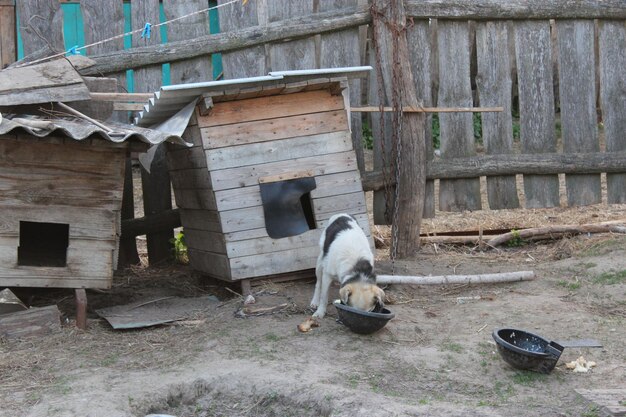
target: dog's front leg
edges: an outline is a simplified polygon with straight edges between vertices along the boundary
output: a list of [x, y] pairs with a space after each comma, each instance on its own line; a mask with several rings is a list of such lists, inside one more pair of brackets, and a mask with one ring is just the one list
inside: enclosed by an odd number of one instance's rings
[[316, 269], [316, 281], [314, 293], [313, 297], [309, 306], [313, 309], [317, 309], [319, 305], [322, 280], [323, 276], [323, 269], [322, 265], [318, 262]]
[[326, 273], [322, 274], [321, 286], [319, 296], [319, 304], [317, 309], [313, 315], [313, 317], [322, 318], [325, 316], [326, 311], [326, 307], [328, 303], [328, 294], [332, 281], [332, 277]]

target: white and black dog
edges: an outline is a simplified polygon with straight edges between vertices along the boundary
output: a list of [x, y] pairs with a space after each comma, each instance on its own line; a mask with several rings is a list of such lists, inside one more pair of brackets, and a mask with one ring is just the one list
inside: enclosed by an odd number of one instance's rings
[[376, 276], [373, 271], [374, 259], [369, 243], [366, 236], [353, 216], [346, 214], [338, 214], [330, 218], [327, 226], [320, 239], [320, 254], [317, 261], [316, 270], [316, 282], [314, 295], [311, 302], [311, 306], [315, 310], [313, 317], [324, 317], [328, 300], [328, 294], [331, 283], [334, 280], [340, 283], [340, 298], [344, 304], [366, 311], [372, 311], [377, 305], [382, 307], [384, 303], [384, 292], [376, 284]]

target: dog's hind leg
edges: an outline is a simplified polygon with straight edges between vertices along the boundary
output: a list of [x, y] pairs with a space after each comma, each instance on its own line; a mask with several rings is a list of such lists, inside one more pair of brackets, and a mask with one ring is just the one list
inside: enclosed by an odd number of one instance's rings
[[326, 273], [322, 274], [321, 286], [319, 296], [319, 302], [317, 310], [314, 312], [313, 317], [322, 318], [325, 316], [328, 299], [328, 294], [332, 281], [332, 277]]

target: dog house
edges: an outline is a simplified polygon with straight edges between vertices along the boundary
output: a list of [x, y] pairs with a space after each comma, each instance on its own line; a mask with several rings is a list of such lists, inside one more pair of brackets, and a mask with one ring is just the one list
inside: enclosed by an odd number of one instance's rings
[[115, 126], [115, 132], [107, 132], [88, 122], [78, 120], [5, 117], [0, 120], [0, 253], [0, 287], [110, 288], [116, 264], [126, 155], [131, 149], [144, 150], [148, 147], [144, 143], [159, 143], [172, 136], [131, 126]]
[[147, 126], [162, 121], [187, 102], [197, 103], [182, 138], [194, 147], [169, 146], [168, 165], [192, 267], [212, 277], [232, 281], [275, 276], [314, 268], [319, 251], [318, 243], [321, 233], [331, 215], [345, 212], [354, 216], [369, 237], [370, 233], [364, 194], [351, 137], [347, 80], [365, 75], [370, 67], [280, 72], [261, 77], [164, 87], [146, 107], [138, 123]]

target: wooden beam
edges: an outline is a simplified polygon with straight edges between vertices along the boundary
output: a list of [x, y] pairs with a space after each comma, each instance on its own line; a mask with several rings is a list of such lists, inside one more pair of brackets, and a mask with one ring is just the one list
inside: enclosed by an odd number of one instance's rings
[[[473, 178], [483, 176], [511, 175], [520, 174], [557, 174], [561, 173], [570, 174], [613, 173], [626, 171], [626, 151], [621, 152], [599, 153], [541, 154], [495, 155], [487, 155], [472, 157], [448, 159], [444, 161], [435, 161], [426, 165], [426, 179], [446, 179]], [[383, 189], [383, 175], [381, 171], [371, 171], [365, 173], [362, 178], [364, 191], [370, 191]]]
[[95, 92], [90, 92], [90, 98], [95, 101], [118, 102], [145, 102], [150, 99], [154, 97], [154, 93], [117, 93]]
[[484, 20], [504, 19], [508, 20], [551, 19], [626, 19], [626, 3], [622, 0], [557, 0], [553, 1], [535, 0], [484, 0], [479, 2], [472, 0], [454, 0], [442, 2], [441, 0], [405, 0], [407, 13], [411, 17], [421, 19], [435, 18], [439, 19]]
[[154, 215], [138, 218], [122, 220], [122, 230], [121, 239], [130, 238], [151, 233], [156, 233], [166, 231], [170, 231], [173, 229], [181, 226], [180, 214], [178, 209], [171, 209]]
[[[502, 107], [416, 107], [403, 106], [402, 111], [405, 113], [441, 113], [464, 112], [480, 113], [483, 112], [501, 112], [505, 109]], [[364, 106], [362, 107], [351, 107], [350, 112], [381, 112], [380, 108], [376, 106]], [[396, 110], [394, 108], [385, 106], [387, 107], [383, 107], [383, 112], [391, 112]]]
[[368, 24], [371, 20], [368, 6], [364, 5], [358, 7], [323, 13], [318, 13], [303, 17], [274, 22], [264, 26], [256, 26], [235, 31], [203, 36], [188, 40], [135, 48], [90, 56], [97, 64], [93, 67], [85, 69], [80, 73], [86, 75], [103, 74], [139, 67], [187, 59], [213, 53], [235, 51], [282, 40], [306, 38], [316, 34], [327, 33]]

